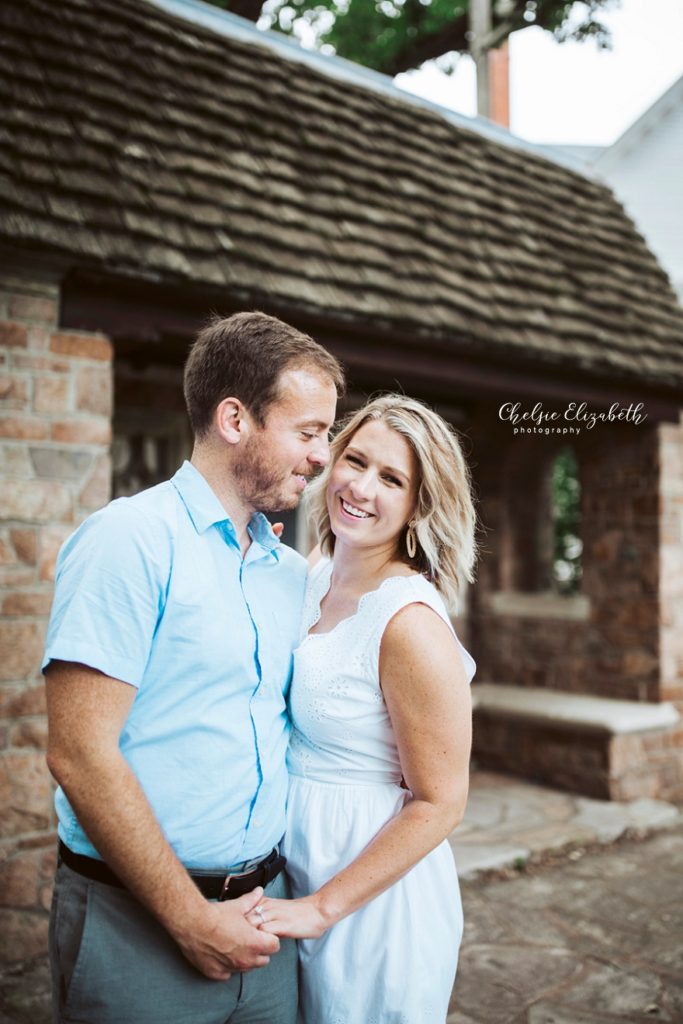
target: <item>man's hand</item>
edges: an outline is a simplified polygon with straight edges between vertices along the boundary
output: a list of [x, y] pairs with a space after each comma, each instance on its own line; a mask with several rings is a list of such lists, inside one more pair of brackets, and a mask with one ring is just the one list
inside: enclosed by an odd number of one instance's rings
[[274, 935], [299, 939], [308, 938], [318, 938], [323, 935], [329, 925], [312, 897], [290, 900], [266, 898], [259, 903], [260, 912], [253, 911], [248, 914], [248, 920], [258, 926], [260, 931]]
[[277, 953], [280, 945], [277, 936], [261, 931], [245, 918], [263, 897], [263, 889], [259, 887], [249, 893], [233, 901], [205, 902], [205, 912], [196, 926], [173, 935], [185, 957], [204, 975], [213, 980], [227, 980], [233, 971], [246, 971], [267, 965], [271, 955]]

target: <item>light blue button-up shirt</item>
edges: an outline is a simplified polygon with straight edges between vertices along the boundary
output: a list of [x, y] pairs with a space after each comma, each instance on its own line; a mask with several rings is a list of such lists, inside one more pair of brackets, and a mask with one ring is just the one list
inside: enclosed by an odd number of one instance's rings
[[[136, 775], [167, 838], [180, 860], [188, 867], [221, 869], [265, 854], [283, 837], [287, 786], [285, 756], [289, 735], [286, 696], [291, 674], [292, 651], [297, 643], [307, 567], [303, 558], [278, 542], [264, 516], [256, 514], [248, 525], [252, 542], [243, 560], [234, 527], [211, 487], [188, 461], [171, 480], [132, 497], [118, 499], [86, 520], [62, 547], [57, 564], [56, 587], [43, 667], [53, 659], [83, 663], [138, 689], [120, 740], [120, 749]], [[73, 851], [97, 857], [61, 787], [55, 797], [60, 837]]]

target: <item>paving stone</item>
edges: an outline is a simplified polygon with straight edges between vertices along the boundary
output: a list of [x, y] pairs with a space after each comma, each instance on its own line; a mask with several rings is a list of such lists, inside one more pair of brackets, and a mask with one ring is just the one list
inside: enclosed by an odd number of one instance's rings
[[529, 850], [531, 854], [563, 849], [569, 846], [578, 846], [590, 844], [596, 839], [593, 831], [579, 825], [574, 821], [557, 823], [547, 823], [542, 826], [523, 831], [516, 831], [510, 838], [524, 844]]
[[463, 949], [454, 991], [454, 1005], [462, 1012], [479, 1018], [487, 1024], [508, 1024], [521, 1007], [535, 1001], [560, 982], [566, 980], [579, 971], [581, 962], [568, 950], [515, 945], [475, 945]]
[[609, 1024], [616, 1019], [612, 1016], [597, 1015], [591, 1012], [585, 1012], [574, 1009], [568, 1009], [554, 1004], [544, 1003], [538, 1003], [529, 1009], [528, 1014], [520, 1018], [527, 1024]]
[[619, 1014], [645, 1014], [648, 1007], [660, 1005], [661, 1000], [662, 984], [655, 974], [646, 970], [630, 971], [612, 964], [595, 964], [587, 974], [576, 980], [570, 990], [563, 993], [563, 1004], [581, 1009], [598, 1011], [611, 1014], [615, 1016]]
[[480, 789], [475, 793], [471, 792], [463, 822], [458, 828], [458, 835], [462, 830], [464, 826], [474, 826], [482, 828], [488, 828], [500, 822], [502, 815], [501, 799], [497, 792], [487, 792]]
[[594, 891], [589, 880], [579, 876], [574, 876], [565, 870], [561, 891], [552, 873], [533, 874], [529, 876], [523, 876], [507, 881], [493, 882], [487, 889], [487, 895], [489, 899], [525, 906], [529, 911], [552, 907], [568, 899], [571, 904], [572, 897], [583, 895]]
[[[464, 1015], [457, 1010], [454, 1010], [448, 1014], [446, 1024], [481, 1024], [481, 1021], [469, 1016]], [[2, 1024], [1, 1019], [0, 1024]]]
[[663, 920], [648, 907], [636, 903], [624, 895], [612, 890], [596, 891], [594, 886], [588, 885], [583, 893], [573, 892], [567, 899], [561, 898], [554, 903], [554, 909], [564, 915], [577, 933], [595, 935], [599, 932], [606, 948], [617, 951], [625, 948], [635, 951], [644, 948], [671, 931], [671, 922]]
[[552, 947], [557, 949], [572, 948], [571, 937], [564, 925], [563, 917], [548, 909], [542, 910], [531, 918], [527, 907], [516, 905], [511, 903], [503, 904], [498, 903], [495, 907], [495, 913], [502, 927], [510, 933], [516, 935], [519, 942], [532, 941], [537, 945]]
[[611, 842], [618, 838], [629, 828], [640, 829], [648, 829], [662, 827], [676, 822], [680, 817], [680, 813], [676, 807], [663, 801], [648, 799], [641, 799], [625, 804], [577, 798], [577, 813], [575, 823], [592, 831], [597, 842]]
[[530, 852], [528, 848], [517, 846], [494, 846], [468, 842], [455, 845], [454, 853], [458, 874], [461, 879], [486, 870], [495, 870], [513, 865], [520, 861], [524, 862], [528, 859]]
[[671, 945], [670, 942], [666, 942], [661, 947], [654, 945], [648, 952], [648, 959], [660, 972], [670, 973], [676, 977], [683, 978], [683, 941], [677, 947]]
[[683, 979], [680, 975], [676, 978], [669, 978], [663, 979], [663, 1001], [664, 1007], [671, 1013], [671, 1019], [680, 1023], [683, 1019]]
[[520, 934], [516, 920], [512, 919], [510, 915], [500, 912], [510, 909], [507, 907], [501, 908], [488, 902], [485, 898], [478, 898], [466, 892], [463, 895], [464, 922], [463, 944], [470, 945], [521, 941], [524, 933]]
[[644, 880], [638, 877], [628, 877], [615, 880], [607, 879], [607, 884], [618, 889], [621, 894], [641, 903], [658, 907], [669, 901], [678, 892], [683, 896], [683, 878], [680, 872], [664, 870]]

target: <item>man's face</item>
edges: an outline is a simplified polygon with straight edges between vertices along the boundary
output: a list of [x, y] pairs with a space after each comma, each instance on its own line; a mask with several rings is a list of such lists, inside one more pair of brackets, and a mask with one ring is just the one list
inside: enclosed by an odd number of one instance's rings
[[254, 510], [269, 513], [296, 508], [308, 481], [329, 462], [329, 433], [335, 418], [337, 394], [332, 380], [306, 367], [284, 371], [280, 378], [280, 398], [268, 409], [264, 427], [254, 425], [233, 470], [244, 501]]

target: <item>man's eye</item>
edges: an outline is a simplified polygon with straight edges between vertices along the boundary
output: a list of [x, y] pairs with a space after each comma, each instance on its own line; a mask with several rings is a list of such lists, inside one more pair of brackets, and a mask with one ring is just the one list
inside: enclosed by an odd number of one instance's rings
[[317, 434], [313, 432], [302, 431], [301, 434], [304, 438], [308, 440], [312, 440], [316, 438]]

